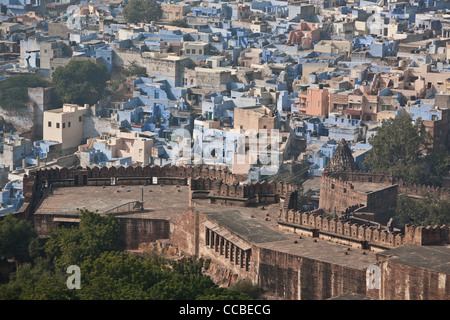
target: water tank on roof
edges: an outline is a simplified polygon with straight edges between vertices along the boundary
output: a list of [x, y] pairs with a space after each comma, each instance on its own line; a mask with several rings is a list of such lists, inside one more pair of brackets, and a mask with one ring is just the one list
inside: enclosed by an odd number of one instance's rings
[[308, 80], [310, 84], [316, 84], [318, 80], [317, 74], [313, 73], [312, 73], [308, 76]]

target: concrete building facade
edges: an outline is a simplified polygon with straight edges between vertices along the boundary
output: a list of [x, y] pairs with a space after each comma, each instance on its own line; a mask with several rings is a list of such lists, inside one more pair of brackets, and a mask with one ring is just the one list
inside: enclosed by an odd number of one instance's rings
[[44, 123], [43, 138], [45, 140], [61, 142], [63, 150], [68, 149], [77, 148], [82, 143], [83, 137], [83, 117], [89, 110], [89, 105], [81, 106], [70, 104], [64, 104], [62, 108], [49, 110], [45, 111], [43, 119]]

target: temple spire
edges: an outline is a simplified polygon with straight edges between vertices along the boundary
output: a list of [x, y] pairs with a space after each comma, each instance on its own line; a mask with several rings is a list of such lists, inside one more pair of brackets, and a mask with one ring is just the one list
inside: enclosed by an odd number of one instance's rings
[[345, 139], [342, 139], [339, 144], [332, 157], [329, 163], [325, 167], [324, 171], [329, 173], [333, 172], [350, 171], [354, 171], [358, 170], [358, 166], [354, 160], [351, 149]]

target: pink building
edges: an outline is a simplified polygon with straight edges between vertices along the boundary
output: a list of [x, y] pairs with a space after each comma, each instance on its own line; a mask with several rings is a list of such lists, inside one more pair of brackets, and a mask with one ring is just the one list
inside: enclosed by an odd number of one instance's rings
[[300, 113], [322, 117], [326, 117], [328, 115], [329, 101], [329, 93], [327, 89], [313, 88], [308, 88], [305, 92], [301, 92], [298, 94], [299, 100], [299, 107], [298, 109]]
[[306, 49], [312, 49], [312, 44], [320, 40], [320, 31], [314, 23], [302, 22], [298, 24], [300, 29], [294, 30], [289, 33], [288, 44], [295, 44], [299, 43]]

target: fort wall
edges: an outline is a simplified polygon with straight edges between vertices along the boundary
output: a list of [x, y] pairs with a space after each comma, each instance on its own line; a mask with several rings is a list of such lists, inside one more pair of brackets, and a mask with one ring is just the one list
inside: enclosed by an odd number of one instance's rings
[[191, 179], [190, 183], [191, 199], [210, 199], [210, 203], [228, 204], [242, 206], [249, 206], [257, 203], [264, 204], [279, 203], [288, 199], [288, 203], [293, 191], [296, 195], [297, 187], [292, 185], [279, 182], [260, 182], [241, 184], [236, 181], [230, 184], [225, 183], [221, 180], [206, 178], [199, 178], [195, 179]]
[[262, 289], [274, 293], [283, 299], [294, 300], [308, 300], [325, 299], [338, 296], [345, 293], [350, 292], [364, 295], [366, 293], [365, 270], [361, 270], [330, 263], [324, 261], [316, 260], [288, 253], [264, 248], [259, 249], [259, 284]]
[[250, 278], [253, 282], [257, 282], [255, 278], [257, 267], [254, 257], [257, 248], [252, 244], [234, 236], [226, 229], [217, 225], [215, 221], [211, 220], [208, 216], [197, 211], [193, 208], [188, 208], [183, 215], [179, 217], [175, 223], [175, 227], [171, 235], [172, 241], [181, 252], [190, 255], [200, 256], [206, 259], [210, 259], [224, 266], [234, 275], [234, 279]]
[[377, 264], [381, 270], [380, 289], [376, 290], [367, 290], [367, 296], [374, 299], [387, 300], [447, 300], [450, 295], [450, 276], [443, 271], [441, 272], [427, 268], [421, 268], [407, 263], [394, 261], [389, 258]]
[[128, 249], [137, 249], [141, 243], [148, 242], [153, 242], [160, 239], [170, 239], [170, 232], [171, 228], [170, 221], [162, 219], [129, 218], [123, 217], [118, 218], [119, 239], [123, 246]]
[[398, 192], [413, 197], [421, 197], [425, 193], [429, 193], [437, 195], [442, 198], [446, 198], [450, 197], [450, 189], [432, 186], [415, 184], [410, 184], [400, 179], [392, 178], [389, 174], [366, 171], [350, 170], [340, 171], [342, 172], [324, 173], [321, 180], [330, 181], [331, 178], [335, 181], [366, 183], [376, 183], [382, 185], [398, 185]]
[[329, 216], [321, 209], [309, 212], [301, 212], [293, 210], [282, 210], [279, 222], [280, 228], [297, 234], [315, 237], [337, 243], [345, 244], [354, 247], [376, 251], [383, 251], [387, 249], [409, 245], [440, 245], [450, 243], [450, 227], [445, 225], [439, 226], [417, 226], [405, 225], [405, 232], [383, 230], [380, 225], [368, 224], [352, 221], [345, 221]]
[[[379, 252], [404, 246], [440, 245], [450, 243], [450, 228], [446, 226], [405, 226], [405, 233], [390, 232], [375, 224], [367, 224], [353, 220], [345, 221], [335, 218], [323, 209], [306, 212], [297, 211], [298, 188], [289, 184], [260, 182], [242, 184], [236, 176], [227, 171], [194, 167], [145, 166], [141, 167], [85, 167], [37, 170], [24, 177], [24, 190], [25, 202], [19, 212], [20, 217], [31, 219], [34, 211], [45, 196], [48, 187], [123, 185], [147, 185], [151, 184], [170, 185], [189, 185], [190, 203], [185, 212], [174, 220], [119, 217], [120, 237], [128, 249], [137, 249], [141, 243], [169, 238], [180, 251], [187, 254], [210, 259], [224, 267], [231, 279], [249, 278], [263, 289], [285, 299], [326, 299], [350, 292], [383, 299], [396, 299], [408, 296], [412, 298], [440, 298], [448, 296], [449, 277], [430, 270], [426, 270], [389, 260], [381, 261], [383, 282], [381, 290], [368, 291], [366, 287], [366, 270], [320, 259], [310, 258], [265, 245], [249, 243], [190, 206], [197, 199], [208, 199], [213, 203], [243, 206], [279, 203], [280, 209], [278, 224], [281, 230], [362, 249]], [[352, 190], [353, 182], [373, 182], [385, 184], [389, 194], [401, 190], [409, 190], [411, 195], [422, 191], [423, 187], [413, 188], [402, 183], [394, 185], [387, 175], [345, 172], [341, 176], [334, 174], [324, 176], [326, 183], [335, 183], [341, 188]], [[364, 209], [371, 206], [370, 201], [380, 201], [384, 199], [367, 197], [359, 198], [355, 192], [344, 205], [357, 201]], [[423, 285], [427, 288], [445, 288], [435, 293], [425, 292], [420, 288], [404, 288], [413, 279], [420, 279], [423, 275]], [[40, 225], [41, 232], [49, 232], [53, 220], [44, 221]], [[337, 191], [338, 195], [324, 193], [330, 197], [343, 195]], [[443, 192], [435, 189], [431, 192]]]

